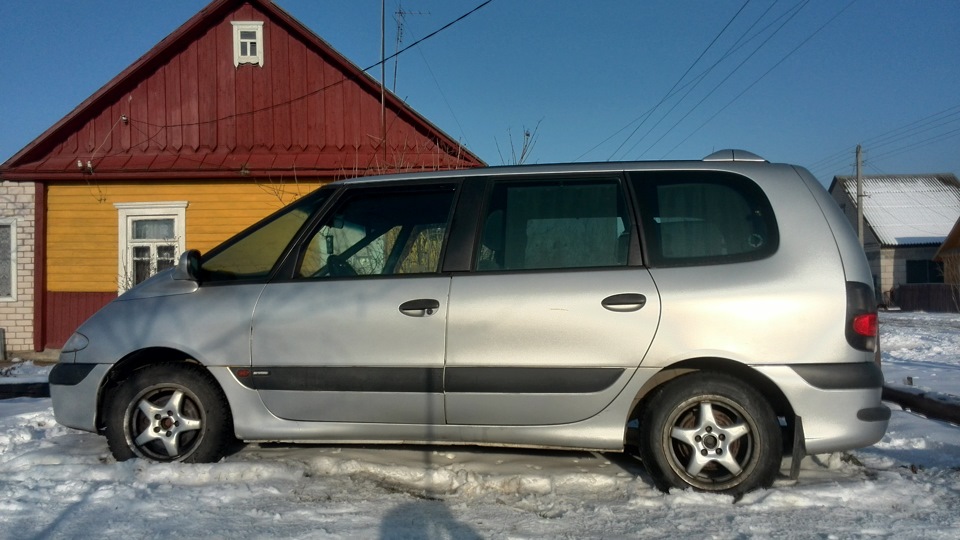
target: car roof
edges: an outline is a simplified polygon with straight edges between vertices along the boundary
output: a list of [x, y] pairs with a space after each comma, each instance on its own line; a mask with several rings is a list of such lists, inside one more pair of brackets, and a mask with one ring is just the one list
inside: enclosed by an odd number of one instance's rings
[[394, 182], [414, 180], [447, 179], [478, 177], [489, 177], [536, 174], [617, 173], [624, 171], [657, 170], [716, 170], [741, 171], [759, 166], [767, 167], [776, 166], [751, 153], [740, 150], [721, 150], [710, 155], [701, 160], [653, 161], [622, 161], [493, 166], [466, 169], [437, 171], [426, 171], [358, 177], [338, 181], [337, 184], [348, 185], [383, 182]]

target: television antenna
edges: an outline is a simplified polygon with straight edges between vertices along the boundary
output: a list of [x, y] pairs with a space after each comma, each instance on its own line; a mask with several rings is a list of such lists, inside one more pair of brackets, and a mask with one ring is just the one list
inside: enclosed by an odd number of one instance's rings
[[[397, 29], [396, 34], [395, 53], [401, 49], [404, 33], [405, 18], [409, 15], [429, 15], [431, 12], [411, 11], [406, 11], [398, 2], [397, 9], [394, 13], [394, 17]], [[397, 72], [399, 60], [399, 56], [394, 58], [394, 66], [392, 92], [396, 92]]]

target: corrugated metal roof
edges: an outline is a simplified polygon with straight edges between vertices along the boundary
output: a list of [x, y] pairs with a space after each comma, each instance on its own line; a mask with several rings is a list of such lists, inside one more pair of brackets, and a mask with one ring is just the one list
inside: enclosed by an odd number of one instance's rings
[[[960, 182], [954, 174], [928, 174], [924, 175], [887, 175], [862, 177], [864, 200], [863, 207], [864, 217], [882, 245], [938, 245], [943, 242], [960, 215]], [[839, 176], [835, 179], [841, 182], [847, 194], [855, 204], [857, 197], [856, 176]]]
[[[93, 181], [273, 177], [278, 174], [307, 175], [335, 178], [383, 172], [468, 168], [483, 165], [481, 160], [419, 114], [388, 90], [382, 112], [379, 83], [270, 0], [215, 0], [18, 153], [0, 165], [3, 180], [62, 181]], [[267, 60], [262, 66], [234, 64], [231, 38], [233, 21], [263, 21]], [[381, 112], [386, 119], [386, 133], [382, 133]], [[77, 162], [92, 164], [88, 170], [77, 166]]]

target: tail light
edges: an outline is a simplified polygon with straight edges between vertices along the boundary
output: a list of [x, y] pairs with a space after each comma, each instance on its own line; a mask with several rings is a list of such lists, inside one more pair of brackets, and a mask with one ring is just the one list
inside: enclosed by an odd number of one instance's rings
[[847, 299], [845, 335], [849, 344], [856, 349], [864, 351], [874, 352], [876, 348], [878, 331], [877, 310], [876, 303], [872, 287], [864, 283], [856, 282], [846, 282]]
[[856, 334], [866, 337], [876, 337], [878, 334], [878, 317], [876, 313], [864, 313], [853, 317], [853, 329]]

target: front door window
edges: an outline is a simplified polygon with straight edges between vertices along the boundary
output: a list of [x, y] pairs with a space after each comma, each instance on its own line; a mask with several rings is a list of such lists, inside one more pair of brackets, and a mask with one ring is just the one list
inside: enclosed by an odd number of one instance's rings
[[348, 194], [345, 199], [327, 218], [304, 246], [297, 274], [301, 278], [366, 276], [434, 273], [439, 271], [442, 245], [450, 215], [454, 192], [452, 186], [443, 186], [431, 191], [417, 190], [396, 193], [379, 192]]

